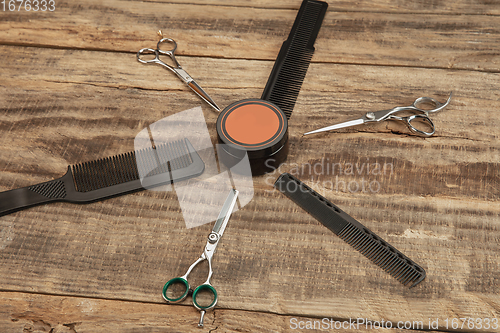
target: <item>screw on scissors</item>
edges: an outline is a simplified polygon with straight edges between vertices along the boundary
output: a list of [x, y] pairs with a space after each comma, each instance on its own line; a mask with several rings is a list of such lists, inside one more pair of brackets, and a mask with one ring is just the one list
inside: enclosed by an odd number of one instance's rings
[[[158, 64], [172, 71], [200, 97], [212, 107], [219, 112], [221, 111], [218, 105], [214, 101], [180, 65], [175, 57], [175, 52], [177, 48], [176, 42], [170, 38], [161, 38], [157, 44], [156, 49], [148, 48], [143, 48], [137, 52], [137, 57], [138, 61], [144, 64]], [[167, 56], [171, 59], [173, 66], [167, 64], [160, 59], [160, 55]], [[161, 49], [161, 44], [171, 44], [172, 48], [166, 51]], [[146, 59], [150, 55], [154, 55], [153, 59]], [[160, 30], [157, 34], [163, 36]]]
[[[217, 303], [218, 297], [216, 290], [210, 282], [213, 273], [212, 266], [212, 258], [219, 242], [224, 232], [236, 202], [239, 191], [232, 189], [229, 194], [225, 202], [209, 236], [203, 252], [199, 258], [191, 265], [183, 276], [174, 278], [170, 280], [164, 285], [162, 293], [163, 298], [169, 303], [179, 303], [186, 299], [188, 295], [192, 292], [192, 299], [194, 307], [200, 311], [200, 319], [198, 326], [203, 328], [203, 322], [206, 311], [213, 309]], [[208, 261], [209, 270], [207, 280], [202, 284], [192, 290], [188, 281], [188, 277], [194, 267], [205, 260]], [[203, 292], [211, 294], [211, 297], [209, 301], [198, 299]]]
[[[411, 132], [419, 136], [428, 137], [432, 136], [435, 132], [435, 126], [429, 116], [429, 113], [433, 113], [444, 109], [450, 103], [452, 96], [452, 92], [445, 103], [441, 103], [434, 99], [429, 97], [419, 97], [410, 106], [396, 107], [389, 110], [384, 110], [373, 112], [368, 112], [362, 117], [358, 119], [345, 122], [318, 129], [304, 134], [305, 135], [313, 134], [322, 132], [355, 126], [366, 123], [374, 122], [378, 122], [386, 120], [396, 120], [404, 122]], [[416, 112], [416, 114], [402, 117], [395, 114], [404, 111]], [[432, 108], [426, 108], [423, 106], [432, 106]], [[422, 129], [422, 126], [424, 126], [427, 130]]]

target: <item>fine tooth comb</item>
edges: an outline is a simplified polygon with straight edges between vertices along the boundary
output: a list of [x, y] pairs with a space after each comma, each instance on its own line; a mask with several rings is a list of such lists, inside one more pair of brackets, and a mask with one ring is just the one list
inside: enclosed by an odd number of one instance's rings
[[[88, 203], [141, 190], [171, 183], [195, 177], [203, 173], [205, 167], [204, 163], [188, 139], [161, 144], [153, 148], [149, 148], [75, 165], [69, 166], [65, 175], [58, 179], [22, 188], [6, 191], [0, 193], [0, 216], [40, 204], [59, 201], [74, 203]], [[150, 170], [146, 175], [142, 175], [140, 170]]]
[[269, 101], [279, 106], [285, 114], [288, 120], [290, 118], [297, 98], [314, 52], [314, 44], [320, 29], [328, 7], [327, 2], [312, 0], [304, 0], [300, 8], [288, 37], [282, 45], [263, 93], [261, 99]]
[[373, 262], [395, 278], [404, 285], [408, 285], [412, 288], [424, 280], [426, 275], [425, 270], [367, 228], [319, 194], [293, 176], [287, 173], [283, 173], [275, 182], [274, 187], [284, 194], [290, 199], [310, 214], [330, 230]]

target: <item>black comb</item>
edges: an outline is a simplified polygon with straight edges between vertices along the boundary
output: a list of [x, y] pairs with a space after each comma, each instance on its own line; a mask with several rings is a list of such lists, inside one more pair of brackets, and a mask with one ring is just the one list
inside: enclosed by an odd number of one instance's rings
[[360, 223], [319, 194], [296, 178], [287, 173], [282, 173], [273, 186], [280, 191], [346, 242], [399, 281], [404, 285], [408, 285], [412, 288], [424, 280], [426, 275], [425, 270]]
[[[88, 203], [116, 196], [195, 177], [203, 173], [205, 165], [189, 141], [185, 139], [169, 143], [161, 144], [153, 148], [149, 148], [80, 164], [69, 166], [65, 175], [58, 179], [39, 184], [0, 193], [0, 216], [37, 205], [51, 202], [62, 201], [74, 203]], [[140, 174], [140, 170], [148, 170], [147, 174]]]
[[261, 99], [269, 101], [279, 106], [285, 114], [288, 120], [290, 118], [298, 95], [314, 52], [314, 43], [318, 34], [328, 6], [326, 2], [311, 0], [303, 1], [287, 40], [283, 43], [263, 93]]

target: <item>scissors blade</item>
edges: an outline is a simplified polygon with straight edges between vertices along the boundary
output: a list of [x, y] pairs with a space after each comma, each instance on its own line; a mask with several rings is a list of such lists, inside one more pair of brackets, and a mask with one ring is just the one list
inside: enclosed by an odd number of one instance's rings
[[237, 198], [240, 191], [233, 189], [232, 188], [226, 199], [221, 210], [214, 226], [212, 230], [213, 233], [217, 233], [219, 235], [219, 239], [223, 235], [229, 219], [236, 203]]
[[213, 101], [213, 100], [197, 83], [186, 71], [179, 66], [178, 68], [171, 68], [177, 75], [180, 79], [184, 81], [188, 86], [191, 89], [201, 98], [211, 106], [219, 112], [221, 111], [217, 104]]
[[219, 112], [222, 110], [219, 107], [207, 93], [196, 83], [197, 82], [193, 80], [187, 83], [187, 85], [200, 97], [212, 107]]
[[304, 134], [305, 135], [313, 134], [317, 133], [339, 129], [349, 127], [356, 126], [364, 123], [366, 121], [362, 118], [354, 120], [353, 120], [341, 123], [311, 131]]

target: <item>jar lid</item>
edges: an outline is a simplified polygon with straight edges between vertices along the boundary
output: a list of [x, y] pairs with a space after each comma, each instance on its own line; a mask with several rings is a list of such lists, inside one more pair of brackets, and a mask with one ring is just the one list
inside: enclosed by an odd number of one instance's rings
[[278, 106], [268, 101], [257, 99], [246, 99], [231, 104], [222, 111], [217, 120], [216, 126], [219, 142], [226, 144], [226, 150], [236, 156], [240, 156], [246, 152], [249, 159], [264, 158], [272, 155], [283, 147], [288, 139], [288, 126], [287, 119], [285, 115]]

